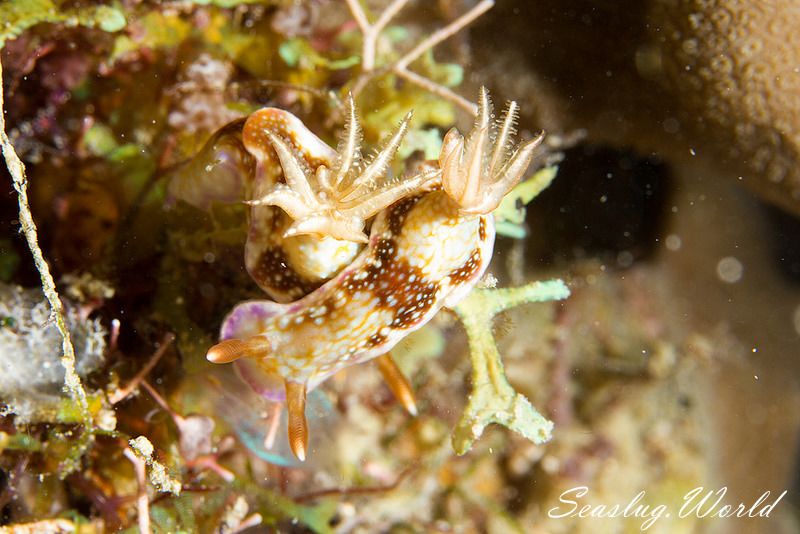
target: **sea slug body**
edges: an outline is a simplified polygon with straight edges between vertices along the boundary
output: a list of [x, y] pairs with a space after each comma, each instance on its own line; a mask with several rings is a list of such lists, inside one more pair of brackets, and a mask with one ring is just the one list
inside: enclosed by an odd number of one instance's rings
[[[245, 265], [252, 278], [270, 297], [280, 302], [290, 302], [306, 295], [321, 285], [354, 259], [364, 245], [328, 236], [312, 235], [286, 235], [293, 221], [285, 212], [275, 206], [259, 204], [250, 207], [249, 227], [245, 251]], [[316, 169], [322, 166], [333, 167], [337, 158], [336, 152], [309, 130], [302, 122], [289, 112], [275, 108], [264, 108], [249, 116], [242, 131], [243, 144], [256, 161], [252, 182], [251, 198], [261, 198], [284, 180], [284, 172], [272, 146], [271, 136], [282, 139], [307, 169]]]
[[286, 303], [295, 300], [320, 286], [353, 261], [368, 240], [364, 230], [367, 220], [396, 201], [437, 178], [435, 172], [422, 172], [407, 178], [389, 179], [387, 170], [408, 128], [410, 114], [374, 157], [363, 162], [360, 150], [361, 135], [352, 98], [347, 103], [347, 126], [337, 152], [317, 137], [294, 115], [276, 108], [265, 108], [254, 113], [247, 119], [242, 132], [243, 144], [256, 161], [251, 204], [250, 225], [245, 254], [245, 263], [252, 278], [275, 300]]
[[[405, 336], [427, 323], [443, 306], [453, 306], [469, 292], [487, 268], [492, 255], [495, 233], [492, 212], [525, 171], [542, 136], [519, 146], [512, 154], [509, 148], [517, 106], [512, 102], [499, 126], [492, 123], [488, 94], [482, 90], [476, 126], [466, 141], [454, 128], [447, 134], [435, 172], [424, 171], [419, 175], [372, 189], [357, 184], [364, 171], [347, 178], [330, 178], [324, 169], [313, 177], [301, 164], [302, 159], [284, 140], [268, 131], [265, 135], [275, 149], [286, 177], [286, 184], [277, 184], [257, 201], [257, 205], [280, 205], [292, 219], [309, 221], [317, 236], [329, 232], [356, 240], [364, 222], [375, 214], [366, 247], [333, 278], [295, 302], [250, 301], [237, 305], [222, 324], [220, 343], [209, 349], [208, 360], [220, 364], [243, 358], [244, 378], [257, 373], [284, 382], [289, 417], [290, 446], [301, 461], [305, 457], [308, 437], [304, 413], [305, 394], [341, 369], [376, 358], [388, 383], [410, 411], [415, 410], [410, 389], [386, 353]], [[318, 197], [336, 197], [338, 184], [360, 192], [341, 202], [322, 205]], [[395, 152], [404, 125], [375, 160], [384, 172], [383, 152]], [[345, 156], [332, 166], [337, 175], [349, 176]], [[320, 195], [313, 190], [323, 190], [328, 182], [332, 193]], [[352, 148], [339, 152], [346, 155], [356, 151]], [[260, 379], [250, 383], [258, 389]]]

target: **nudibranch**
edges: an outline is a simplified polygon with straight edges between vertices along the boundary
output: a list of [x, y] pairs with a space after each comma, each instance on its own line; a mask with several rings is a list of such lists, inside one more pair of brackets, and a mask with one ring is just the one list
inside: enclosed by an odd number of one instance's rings
[[320, 286], [353, 261], [368, 240], [363, 230], [367, 220], [397, 200], [436, 178], [435, 172], [420, 173], [406, 179], [388, 179], [387, 170], [407, 130], [410, 114], [376, 155], [364, 162], [360, 150], [361, 136], [353, 100], [349, 97], [347, 105], [347, 125], [337, 152], [315, 135], [293, 114], [276, 108], [264, 108], [249, 116], [242, 131], [242, 143], [256, 161], [253, 180], [249, 230], [245, 255], [245, 264], [252, 278], [275, 300], [285, 302], [296, 300]]
[[364, 230], [368, 220], [397, 200], [439, 178], [433, 169], [404, 178], [391, 178], [387, 170], [407, 130], [410, 114], [376, 155], [370, 158], [363, 158], [360, 151], [361, 133], [352, 98], [347, 101], [347, 125], [338, 150], [334, 150], [316, 136], [296, 117], [287, 111], [275, 108], [262, 108], [244, 119], [233, 121], [216, 132], [196, 155], [173, 172], [169, 188], [170, 197], [180, 199], [200, 209], [209, 210], [212, 202], [231, 203], [245, 201], [250, 204], [247, 241], [245, 247], [245, 265], [252, 278], [273, 299], [279, 302], [291, 302], [306, 295], [323, 284], [356, 258], [368, 240]]
[[[438, 163], [404, 181], [388, 183], [380, 179], [399, 142], [405, 123], [367, 167], [356, 166], [353, 158], [359, 142], [353, 115], [337, 159], [319, 160], [315, 172], [299, 143], [286, 141], [292, 136], [275, 134], [273, 125], [263, 128], [260, 138], [274, 149], [285, 176], [285, 183], [274, 183], [254, 204], [279, 206], [292, 221], [295, 232], [359, 243], [365, 220], [374, 214], [367, 243], [355, 258], [324, 284], [294, 302], [250, 301], [238, 304], [223, 322], [220, 342], [209, 350], [206, 358], [215, 363], [236, 362], [245, 366], [242, 376], [258, 389], [269, 379], [283, 383], [281, 399], [287, 402], [289, 445], [300, 460], [306, 457], [308, 434], [304, 411], [306, 394], [333, 374], [349, 366], [375, 359], [390, 387], [413, 415], [416, 410], [409, 384], [386, 353], [405, 336], [427, 323], [443, 307], [452, 307], [469, 292], [485, 271], [492, 256], [495, 232], [492, 212], [522, 177], [543, 135], [513, 148], [512, 139], [517, 107], [513, 101], [498, 125], [492, 119], [488, 92], [481, 90], [479, 112], [473, 130], [465, 140], [455, 128], [446, 135]], [[261, 391], [275, 398], [275, 391]]]

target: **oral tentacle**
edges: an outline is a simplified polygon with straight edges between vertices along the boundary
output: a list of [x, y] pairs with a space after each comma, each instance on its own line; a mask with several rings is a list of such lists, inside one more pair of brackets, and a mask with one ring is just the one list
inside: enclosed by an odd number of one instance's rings
[[246, 354], [246, 342], [238, 339], [231, 339], [220, 342], [207, 351], [207, 358], [210, 362], [220, 364], [233, 362]]
[[237, 360], [241, 358], [246, 358], [261, 357], [270, 350], [270, 345], [267, 339], [257, 335], [246, 340], [238, 339], [227, 339], [211, 347], [207, 352], [207, 359], [213, 363], [229, 363]]

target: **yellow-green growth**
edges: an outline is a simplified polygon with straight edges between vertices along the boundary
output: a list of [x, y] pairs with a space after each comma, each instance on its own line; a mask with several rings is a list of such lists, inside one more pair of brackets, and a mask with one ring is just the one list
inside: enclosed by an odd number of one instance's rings
[[525, 220], [525, 206], [531, 202], [536, 196], [549, 186], [558, 173], [558, 167], [554, 165], [540, 169], [534, 175], [520, 183], [508, 193], [494, 213], [497, 233], [504, 236], [519, 239], [527, 237], [527, 231], [523, 224]]
[[503, 364], [492, 334], [492, 322], [495, 315], [510, 308], [527, 303], [561, 300], [569, 297], [569, 290], [562, 280], [535, 282], [516, 288], [494, 289], [474, 289], [454, 310], [463, 324], [467, 334], [472, 365], [472, 388], [467, 405], [452, 435], [453, 448], [458, 455], [469, 451], [474, 441], [481, 436], [486, 426], [492, 423], [500, 424], [518, 433], [537, 444], [547, 442], [551, 437], [553, 423], [540, 414], [523, 395], [516, 392], [507, 380]]

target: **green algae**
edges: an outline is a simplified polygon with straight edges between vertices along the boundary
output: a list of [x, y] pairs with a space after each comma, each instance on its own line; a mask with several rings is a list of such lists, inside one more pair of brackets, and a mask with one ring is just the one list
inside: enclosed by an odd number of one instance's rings
[[333, 70], [341, 70], [350, 68], [359, 64], [361, 59], [360, 57], [354, 55], [343, 59], [330, 59], [317, 52], [306, 39], [300, 38], [292, 38], [281, 44], [278, 49], [278, 53], [288, 67], [312, 70], [318, 67]]
[[125, 28], [127, 21], [125, 14], [121, 8], [113, 6], [95, 6], [62, 8], [63, 2], [52, 0], [8, 0], [0, 5], [0, 49], [10, 39], [16, 38], [26, 30], [40, 23], [58, 23], [67, 26], [82, 26], [96, 28], [108, 32], [116, 32]]
[[141, 28], [140, 34], [135, 38], [128, 35], [121, 35], [117, 37], [110, 57], [111, 61], [115, 61], [142, 48], [149, 48], [153, 49], [175, 47], [188, 38], [192, 30], [192, 25], [181, 17], [175, 14], [167, 14], [156, 11], [151, 11], [136, 21]]

